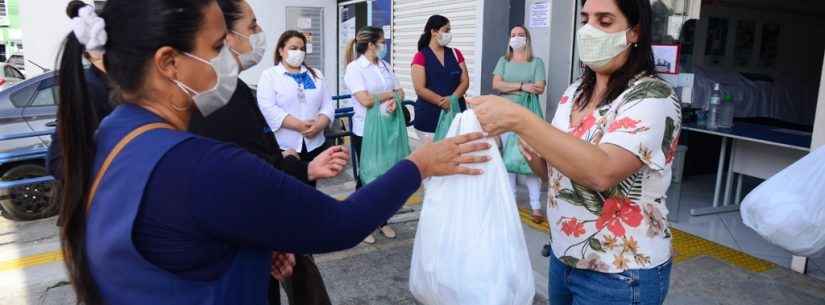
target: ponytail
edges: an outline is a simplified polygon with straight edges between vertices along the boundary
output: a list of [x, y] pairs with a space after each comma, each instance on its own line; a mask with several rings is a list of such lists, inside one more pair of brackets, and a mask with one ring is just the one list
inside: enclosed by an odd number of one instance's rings
[[425, 31], [420, 37], [418, 43], [418, 51], [421, 51], [428, 47], [429, 44], [432, 38], [432, 33], [429, 31]]
[[370, 43], [376, 44], [384, 35], [383, 29], [371, 26], [367, 26], [358, 31], [355, 38], [348, 42], [345, 53], [345, 60], [349, 63], [355, 61], [358, 57], [366, 52]]
[[58, 78], [60, 103], [58, 110], [58, 121], [57, 132], [60, 136], [60, 144], [63, 150], [62, 166], [63, 176], [61, 183], [60, 233], [62, 252], [65, 264], [79, 304], [94, 305], [101, 304], [101, 299], [92, 278], [87, 261], [85, 242], [86, 226], [86, 216], [85, 201], [91, 178], [92, 165], [95, 154], [95, 146], [93, 135], [98, 125], [96, 109], [88, 99], [88, 95], [82, 59], [86, 50], [76, 37], [74, 33], [70, 33], [65, 40], [63, 49], [60, 55]]
[[354, 61], [358, 57], [356, 56], [361, 54], [355, 54], [357, 53], [355, 49], [356, 47], [356, 43], [357, 43], [356, 39], [351, 39], [347, 44], [345, 52], [345, 59], [347, 63], [350, 63]]

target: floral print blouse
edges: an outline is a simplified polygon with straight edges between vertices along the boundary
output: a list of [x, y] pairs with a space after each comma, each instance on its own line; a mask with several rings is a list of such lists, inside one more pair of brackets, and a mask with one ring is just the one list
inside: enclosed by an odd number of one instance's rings
[[595, 110], [584, 118], [579, 126], [571, 126], [571, 115], [580, 82], [575, 83], [568, 88], [561, 99], [552, 125], [594, 145], [603, 144], [615, 145], [636, 155], [644, 164], [643, 168], [606, 192], [596, 192], [576, 183], [549, 165], [549, 182], [548, 217], [550, 225], [551, 243], [554, 254], [565, 264], [575, 268], [608, 273], [618, 273], [633, 269], [647, 269], [666, 263], [671, 257], [671, 234], [667, 220], [666, 193], [671, 181], [671, 164], [677, 151], [681, 120], [681, 106], [672, 89], [666, 82], [654, 77], [637, 77], [625, 92], [612, 102]]

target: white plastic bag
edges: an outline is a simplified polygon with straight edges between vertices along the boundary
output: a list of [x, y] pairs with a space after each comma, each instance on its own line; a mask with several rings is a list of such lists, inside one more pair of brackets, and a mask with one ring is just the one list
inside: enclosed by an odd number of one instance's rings
[[744, 224], [753, 229], [765, 239], [797, 255], [804, 256], [813, 256], [825, 249], [825, 147], [814, 152], [775, 175], [763, 183], [746, 197], [741, 206], [741, 214]]
[[[415, 240], [410, 273], [410, 289], [418, 301], [426, 305], [530, 305], [536, 292], [533, 273], [514, 196], [510, 188], [504, 164], [497, 150], [493, 148], [477, 154], [492, 157], [490, 162], [471, 166], [485, 170], [482, 176], [456, 176], [431, 178], [426, 184], [426, 193]], [[475, 114], [470, 110], [456, 116], [446, 136], [450, 137], [482, 130]], [[489, 143], [495, 147], [494, 139], [486, 139]]]

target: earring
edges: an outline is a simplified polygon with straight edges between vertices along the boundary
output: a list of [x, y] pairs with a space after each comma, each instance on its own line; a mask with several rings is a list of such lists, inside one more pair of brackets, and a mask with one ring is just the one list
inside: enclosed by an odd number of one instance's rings
[[634, 48], [638, 48], [638, 43], [634, 43]]

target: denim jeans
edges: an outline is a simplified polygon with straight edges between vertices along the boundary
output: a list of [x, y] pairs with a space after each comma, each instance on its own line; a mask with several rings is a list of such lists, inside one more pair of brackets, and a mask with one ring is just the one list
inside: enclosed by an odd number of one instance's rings
[[672, 262], [670, 261], [659, 266], [648, 269], [630, 270], [617, 274], [603, 273], [594, 271], [571, 268], [551, 254], [549, 277], [549, 305], [662, 305], [668, 292]]

